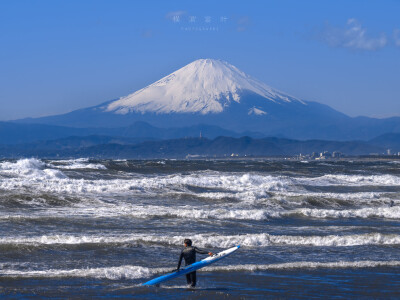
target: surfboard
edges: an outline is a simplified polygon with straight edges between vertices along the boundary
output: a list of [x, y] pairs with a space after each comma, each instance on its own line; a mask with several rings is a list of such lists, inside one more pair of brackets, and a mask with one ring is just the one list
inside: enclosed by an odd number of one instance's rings
[[141, 284], [145, 286], [152, 285], [156, 285], [161, 283], [175, 278], [192, 272], [214, 263], [226, 257], [234, 252], [240, 248], [240, 245], [227, 249], [212, 256], [206, 258], [200, 261], [194, 263], [179, 270], [153, 279], [149, 281]]

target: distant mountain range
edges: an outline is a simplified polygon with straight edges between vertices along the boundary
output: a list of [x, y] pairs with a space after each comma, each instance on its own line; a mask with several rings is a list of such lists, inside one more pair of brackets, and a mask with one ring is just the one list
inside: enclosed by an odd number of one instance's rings
[[52, 140], [74, 136], [77, 137], [83, 137], [92, 135], [96, 135], [121, 138], [136, 138], [141, 140], [170, 139], [188, 137], [198, 137], [203, 136], [209, 138], [214, 138], [219, 136], [242, 137], [240, 136], [265, 137], [262, 134], [253, 132], [243, 132], [239, 133], [221, 128], [217, 126], [201, 124], [180, 128], [162, 128], [156, 127], [144, 122], [136, 122], [126, 127], [110, 128], [99, 127], [97, 128], [79, 128], [53, 125], [37, 124], [32, 124], [5, 122], [0, 122], [0, 144], [17, 144]]
[[[257, 137], [268, 136], [276, 136], [294, 139], [357, 140], [368, 140], [383, 134], [400, 132], [400, 117], [377, 119], [365, 117], [352, 118], [320, 103], [305, 101], [276, 90], [244, 73], [235, 67], [224, 61], [209, 59], [200, 59], [191, 63], [150, 85], [127, 96], [92, 107], [85, 108], [64, 114], [40, 118], [31, 118], [13, 121], [17, 124], [36, 124], [68, 127], [68, 129], [57, 127], [21, 127], [12, 131], [16, 136], [8, 136], [4, 140], [15, 140], [17, 136], [24, 137], [19, 142], [30, 141], [27, 131], [32, 130], [38, 137], [40, 131], [43, 138], [54, 137], [60, 138], [67, 135], [85, 135], [89, 134], [114, 135], [122, 128], [137, 132], [126, 134], [131, 137], [168, 138], [178, 138], [185, 135], [196, 136], [207, 126], [207, 136], [211, 138], [221, 135], [236, 137], [246, 135]], [[138, 130], [139, 126], [137, 122], [144, 122], [158, 128], [153, 134], [149, 127]], [[174, 132], [170, 128], [180, 128]], [[161, 134], [161, 129], [169, 129]]]
[[381, 136], [368, 142], [360, 141], [334, 141], [312, 140], [303, 141], [280, 138], [268, 138], [256, 139], [248, 137], [235, 138], [229, 137], [218, 137], [213, 139], [203, 138], [186, 138], [167, 140], [156, 140], [150, 141], [146, 138], [136, 138], [101, 136], [96, 135], [80, 137], [69, 137], [55, 140], [0, 146], [0, 158], [16, 158], [32, 156], [46, 158], [69, 158], [88, 157], [105, 159], [110, 158], [140, 159], [161, 158], [210, 157], [224, 157], [232, 155], [247, 156], [289, 156], [303, 154], [319, 153], [325, 151], [338, 151], [348, 155], [367, 155], [373, 153], [384, 153], [388, 147], [395, 152], [400, 152], [400, 134]]

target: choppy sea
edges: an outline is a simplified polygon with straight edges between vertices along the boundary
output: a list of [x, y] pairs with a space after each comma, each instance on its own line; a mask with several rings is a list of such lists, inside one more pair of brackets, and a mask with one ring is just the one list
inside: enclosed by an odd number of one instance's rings
[[[91, 298], [130, 297], [176, 299], [199, 298], [342, 298], [400, 298], [400, 161], [312, 161], [240, 160], [149, 160], [145, 161], [77, 159], [73, 160], [42, 160], [41, 159], [0, 160], [0, 296], [14, 298]], [[197, 289], [187, 289], [184, 278], [174, 279], [159, 287], [140, 287], [141, 283], [176, 268], [184, 237], [191, 238], [196, 246], [215, 252], [240, 244], [241, 248], [231, 256], [199, 272]]]

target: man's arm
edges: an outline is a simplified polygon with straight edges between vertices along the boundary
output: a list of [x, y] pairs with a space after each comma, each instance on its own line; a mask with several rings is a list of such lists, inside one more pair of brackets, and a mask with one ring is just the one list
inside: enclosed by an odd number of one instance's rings
[[211, 257], [213, 254], [213, 253], [206, 250], [203, 250], [196, 247], [194, 247], [194, 249], [197, 253], [204, 254], [209, 254]]
[[177, 269], [178, 271], [180, 269], [182, 258], [183, 260], [183, 251], [182, 251], [179, 258]]

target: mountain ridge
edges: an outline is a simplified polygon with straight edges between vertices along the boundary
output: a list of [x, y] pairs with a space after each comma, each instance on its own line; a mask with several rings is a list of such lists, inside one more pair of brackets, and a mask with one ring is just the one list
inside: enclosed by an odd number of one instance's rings
[[217, 60], [203, 59], [195, 61], [151, 84], [146, 87], [124, 97], [108, 101], [95, 106], [81, 109], [64, 114], [33, 119], [16, 120], [15, 123], [33, 123], [85, 128], [91, 127], [96, 128], [104, 127], [113, 128], [125, 127], [135, 122], [145, 122], [159, 128], [188, 127], [203, 124], [220, 127], [224, 130], [234, 132], [257, 132], [265, 136], [283, 136], [294, 139], [367, 140], [382, 134], [400, 131], [400, 116], [386, 119], [377, 119], [365, 117], [352, 118], [326, 105], [316, 102], [301, 100], [276, 90], [246, 74], [230, 64]]
[[5, 122], [0, 122], [0, 145], [12, 144], [16, 144], [54, 140], [62, 138], [68, 138], [73, 136], [82, 137], [94, 135], [101, 136], [106, 136], [118, 138], [148, 138], [149, 140], [158, 139], [166, 139], [188, 137], [197, 137], [201, 135], [211, 138], [224, 135], [228, 136], [239, 137], [244, 135], [248, 135], [254, 137], [263, 137], [262, 134], [255, 132], [237, 132], [226, 130], [217, 126], [201, 124], [185, 127], [179, 127], [161, 128], [150, 125], [149, 123], [138, 121], [125, 127], [109, 128], [80, 128], [41, 124], [32, 124]]
[[[383, 153], [386, 148], [363, 141], [335, 141], [313, 140], [303, 141], [272, 137], [268, 138], [256, 139], [245, 136], [238, 138], [220, 136], [213, 139], [194, 137], [165, 140], [155, 140], [127, 139], [103, 136], [91, 136], [87, 137], [75, 137], [39, 143], [12, 145], [0, 145], [0, 158], [17, 158], [33, 156], [43, 158], [77, 158], [86, 157], [102, 159], [112, 159], [116, 158], [137, 159], [174, 158], [180, 159], [191, 157], [228, 157], [232, 155], [241, 157], [250, 156], [291, 156], [309, 154], [313, 152], [338, 151], [348, 155], [367, 155], [373, 153]], [[400, 151], [397, 147], [395, 151]]]

